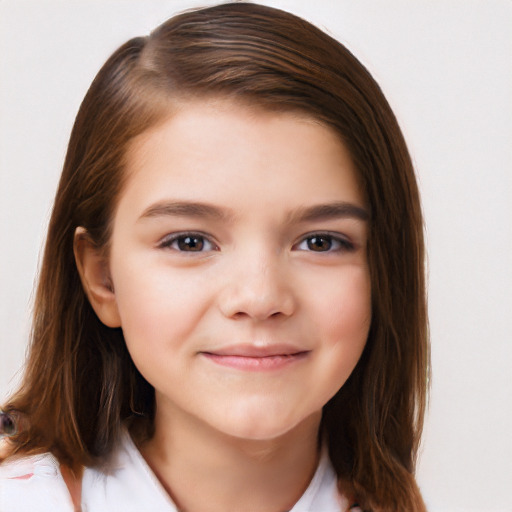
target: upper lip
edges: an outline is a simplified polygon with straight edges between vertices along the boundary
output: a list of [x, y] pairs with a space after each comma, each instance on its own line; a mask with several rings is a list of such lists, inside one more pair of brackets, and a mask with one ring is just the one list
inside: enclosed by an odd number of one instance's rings
[[216, 349], [202, 351], [205, 353], [222, 356], [256, 357], [266, 357], [282, 355], [291, 355], [308, 352], [308, 350], [289, 344], [271, 344], [260, 346], [252, 344], [240, 344], [236, 345], [232, 345]]

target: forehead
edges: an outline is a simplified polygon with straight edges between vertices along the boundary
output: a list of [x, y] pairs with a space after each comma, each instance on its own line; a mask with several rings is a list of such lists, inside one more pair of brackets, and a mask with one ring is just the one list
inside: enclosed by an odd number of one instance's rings
[[230, 200], [242, 193], [261, 194], [260, 207], [266, 202], [295, 197], [300, 201], [306, 194], [323, 202], [340, 200], [340, 194], [362, 205], [364, 201], [358, 182], [357, 173], [349, 153], [336, 132], [313, 117], [297, 112], [274, 112], [224, 99], [183, 102], [165, 119], [133, 140], [126, 155], [126, 194], [131, 190], [146, 200], [157, 200], [159, 196], [167, 194], [182, 196], [187, 200], [216, 193], [219, 201]]
[[[235, 142], [251, 126], [256, 129], [264, 126], [269, 134], [279, 132], [279, 125], [295, 125], [296, 129], [310, 127], [310, 134], [330, 141], [332, 146], [343, 146], [344, 151], [348, 154], [341, 137], [335, 130], [313, 114], [291, 107], [280, 105], [262, 105], [248, 98], [232, 98], [223, 96], [213, 95], [201, 97], [178, 96], [172, 103], [166, 102], [162, 104], [163, 115], [158, 116], [158, 122], [137, 136], [128, 144], [126, 155], [129, 164], [143, 154], [145, 146], [157, 143], [158, 137], [166, 131], [171, 132], [170, 127], [175, 127], [176, 136], [180, 131], [184, 135], [191, 135], [194, 131], [203, 137], [198, 142], [206, 142], [202, 128], [215, 127], [215, 132], [210, 134], [211, 138], [224, 136]], [[285, 137], [275, 139], [276, 143], [285, 141]]]

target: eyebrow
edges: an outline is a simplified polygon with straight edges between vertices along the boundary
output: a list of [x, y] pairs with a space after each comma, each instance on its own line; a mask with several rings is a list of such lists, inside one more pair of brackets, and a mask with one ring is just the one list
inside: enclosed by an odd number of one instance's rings
[[[234, 214], [230, 209], [222, 208], [207, 203], [187, 201], [177, 201], [167, 200], [158, 202], [148, 207], [142, 214], [139, 219], [167, 216], [187, 217], [204, 219], [207, 218], [217, 220], [233, 220]], [[369, 220], [369, 214], [367, 210], [352, 203], [346, 202], [332, 202], [334, 203], [321, 204], [308, 207], [301, 207], [295, 210], [290, 214], [288, 219], [290, 223], [310, 222], [341, 218], [353, 218], [364, 221]]]
[[291, 223], [302, 222], [310, 222], [327, 220], [341, 218], [352, 218], [363, 221], [368, 221], [370, 216], [367, 210], [360, 206], [347, 202], [332, 202], [334, 203], [321, 204], [310, 207], [300, 207], [291, 214], [289, 219]]
[[185, 201], [170, 201], [160, 201], [148, 207], [139, 218], [140, 219], [164, 216], [173, 216], [199, 218], [209, 218], [217, 220], [230, 220], [233, 216], [230, 210], [205, 203]]

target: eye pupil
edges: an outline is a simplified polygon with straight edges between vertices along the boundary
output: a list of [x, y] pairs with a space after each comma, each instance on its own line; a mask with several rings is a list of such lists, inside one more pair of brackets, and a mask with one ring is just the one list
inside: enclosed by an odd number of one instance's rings
[[325, 237], [315, 236], [308, 239], [307, 244], [309, 249], [313, 251], [326, 251], [330, 249], [332, 245], [332, 241]]
[[178, 239], [178, 246], [180, 250], [185, 251], [201, 251], [204, 245], [204, 241], [201, 237], [189, 236], [185, 236]]

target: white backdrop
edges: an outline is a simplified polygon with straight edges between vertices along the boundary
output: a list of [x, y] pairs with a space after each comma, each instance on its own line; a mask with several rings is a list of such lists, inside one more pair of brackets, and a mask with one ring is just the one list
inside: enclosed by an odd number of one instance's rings
[[[262, 2], [300, 14], [344, 42], [377, 78], [400, 120], [416, 165], [423, 196], [429, 255], [429, 297], [431, 324], [433, 376], [430, 410], [417, 477], [431, 512], [512, 511], [512, 221], [512, 2], [508, 0], [314, 0], [270, 0]], [[148, 0], [0, 0], [0, 402], [14, 388], [27, 340], [30, 298], [50, 209], [74, 116], [91, 79], [112, 51], [130, 37], [145, 34], [174, 12], [213, 1]]]

